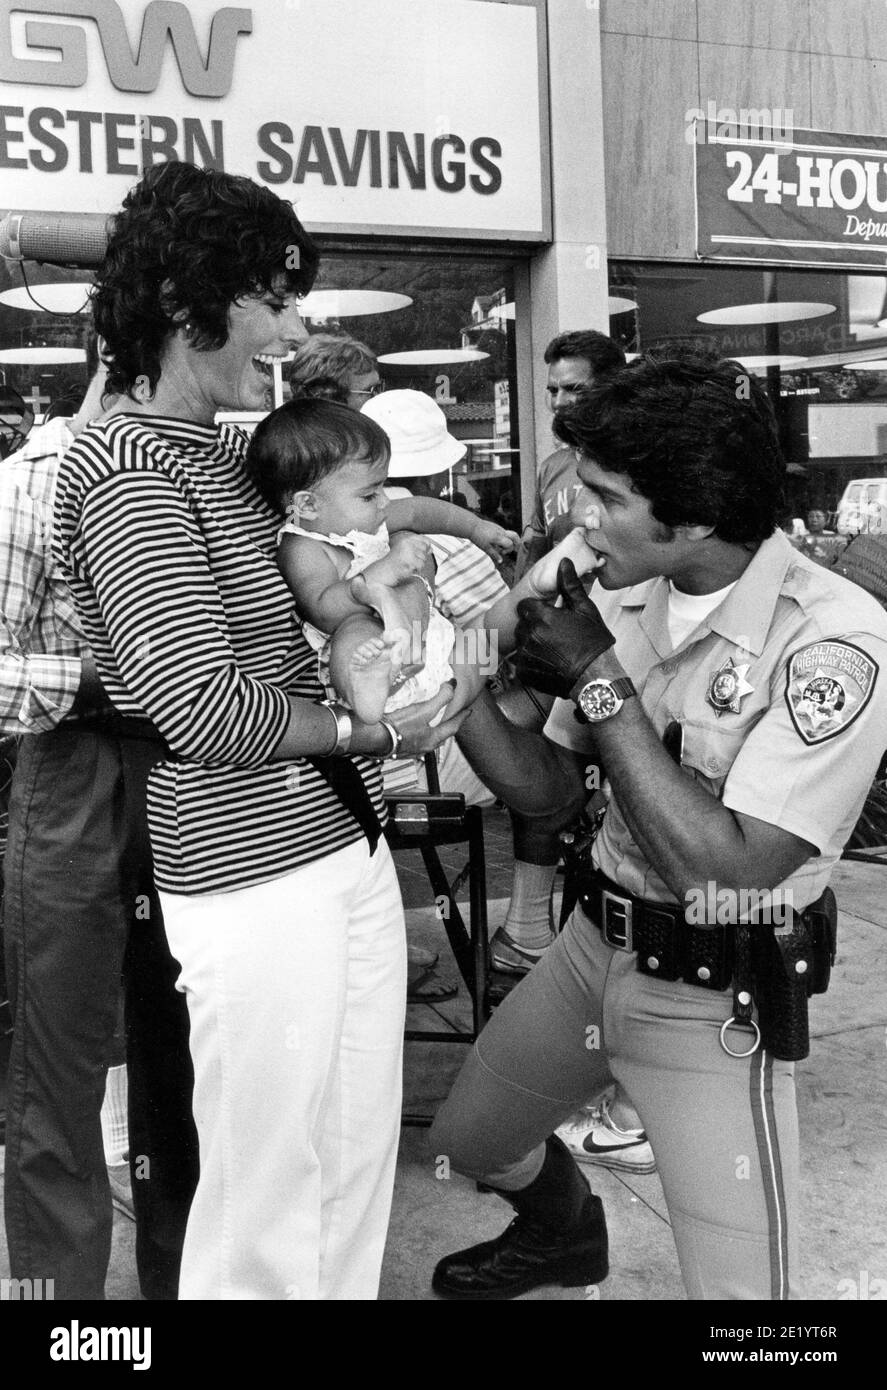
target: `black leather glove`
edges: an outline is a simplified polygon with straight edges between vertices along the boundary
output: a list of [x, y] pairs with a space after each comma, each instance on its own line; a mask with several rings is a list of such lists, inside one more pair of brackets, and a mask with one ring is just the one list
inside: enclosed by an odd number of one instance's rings
[[514, 660], [517, 674], [527, 686], [559, 696], [566, 697], [590, 663], [613, 645], [616, 640], [604, 623], [596, 606], [587, 596], [571, 560], [563, 559], [558, 570], [558, 592], [563, 598], [563, 606], [557, 609], [551, 602], [538, 599], [524, 599], [517, 606], [519, 621], [516, 631], [517, 649]]

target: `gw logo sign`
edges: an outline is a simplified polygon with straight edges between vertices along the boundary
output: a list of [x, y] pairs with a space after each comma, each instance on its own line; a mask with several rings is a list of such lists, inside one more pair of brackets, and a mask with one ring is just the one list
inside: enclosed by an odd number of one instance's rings
[[135, 93], [152, 93], [158, 86], [167, 38], [171, 40], [184, 88], [193, 96], [222, 97], [230, 90], [237, 37], [252, 32], [252, 10], [226, 7], [213, 16], [205, 61], [202, 55], [187, 6], [170, 0], [152, 0], [145, 8], [136, 58], [132, 51], [120, 7], [114, 0], [47, 0], [30, 4], [25, 0], [0, 0], [0, 81], [60, 87], [83, 87], [88, 77], [87, 46], [84, 30], [77, 25], [26, 20], [25, 37], [28, 50], [58, 52], [62, 61], [14, 57], [12, 53], [11, 14], [24, 12], [93, 21], [97, 26], [109, 76], [116, 90]]

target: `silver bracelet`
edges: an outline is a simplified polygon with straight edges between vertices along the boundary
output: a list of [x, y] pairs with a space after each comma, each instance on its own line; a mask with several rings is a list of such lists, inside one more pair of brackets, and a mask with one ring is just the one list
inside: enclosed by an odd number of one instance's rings
[[398, 759], [400, 747], [403, 741], [403, 736], [388, 720], [382, 719], [379, 722], [389, 735], [391, 739], [391, 746], [389, 750], [381, 755], [382, 760]]
[[430, 605], [433, 608], [435, 604], [435, 593], [430, 583], [425, 576], [421, 574], [417, 576], [421, 581], [424, 586]]
[[331, 700], [327, 699], [320, 702], [322, 706], [327, 708], [333, 716], [336, 727], [336, 735], [334, 744], [324, 756], [343, 756], [349, 752], [353, 731], [351, 715], [345, 707]]

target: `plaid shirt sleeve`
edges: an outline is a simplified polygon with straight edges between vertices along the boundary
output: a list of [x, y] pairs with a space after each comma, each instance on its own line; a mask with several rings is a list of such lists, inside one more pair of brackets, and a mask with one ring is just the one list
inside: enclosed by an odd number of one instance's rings
[[24, 448], [4, 462], [0, 490], [0, 731], [6, 734], [41, 733], [54, 727], [71, 708], [81, 681], [81, 655], [87, 651], [75, 610], [66, 587], [56, 574], [50, 548], [52, 495], [57, 462], [72, 437], [59, 420], [33, 433]]

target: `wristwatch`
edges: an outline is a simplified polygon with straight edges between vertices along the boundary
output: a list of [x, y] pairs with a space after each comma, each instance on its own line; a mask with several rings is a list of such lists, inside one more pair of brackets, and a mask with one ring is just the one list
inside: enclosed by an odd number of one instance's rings
[[574, 716], [579, 723], [600, 723], [612, 717], [620, 711], [626, 699], [636, 695], [636, 690], [630, 678], [624, 677], [613, 680], [604, 678], [592, 679], [577, 694]]

